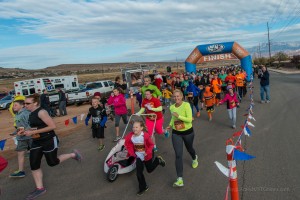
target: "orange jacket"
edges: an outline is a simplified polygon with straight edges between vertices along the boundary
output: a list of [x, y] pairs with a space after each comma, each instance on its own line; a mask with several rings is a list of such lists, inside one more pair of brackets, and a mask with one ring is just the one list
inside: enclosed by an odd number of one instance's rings
[[221, 90], [222, 82], [220, 78], [216, 78], [218, 79], [212, 79], [211, 83], [213, 90], [214, 93], [221, 93]]
[[205, 92], [203, 94], [203, 101], [204, 101], [206, 106], [209, 107], [214, 105], [215, 103], [215, 94], [210, 91], [211, 88], [208, 86], [205, 88]]
[[243, 87], [244, 86], [244, 82], [245, 78], [244, 74], [240, 73], [235, 76], [236, 80], [236, 86], [239, 87]]

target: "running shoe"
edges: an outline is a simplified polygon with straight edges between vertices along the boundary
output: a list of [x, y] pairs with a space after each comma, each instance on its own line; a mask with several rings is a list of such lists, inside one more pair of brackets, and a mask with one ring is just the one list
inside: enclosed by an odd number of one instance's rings
[[270, 103], [270, 100], [267, 100], [266, 103]]
[[159, 161], [159, 165], [162, 165], [160, 166], [165, 167], [166, 163], [164, 159], [163, 161], [163, 158], [161, 156], [157, 156], [157, 157]]
[[147, 185], [146, 188], [144, 190], [140, 190], [137, 194], [138, 196], [142, 196], [147, 190], [148, 192], [149, 187]]
[[12, 173], [12, 175], [11, 173], [9, 177], [12, 178], [21, 178], [25, 177], [25, 172], [23, 171], [16, 171]]
[[118, 136], [114, 139], [114, 142], [118, 142], [121, 138], [122, 137]]
[[154, 152], [157, 152], [158, 150], [157, 146], [156, 148], [155, 146], [153, 149]]
[[179, 178], [177, 178], [176, 182], [173, 183], [173, 187], [183, 187], [184, 185], [183, 180], [180, 176]]
[[164, 133], [166, 139], [167, 138], [169, 137], [169, 131], [166, 129]]
[[32, 192], [26, 197], [26, 200], [31, 200], [35, 199], [40, 196], [46, 193], [46, 189], [44, 188], [42, 189], [36, 189]]
[[261, 100], [261, 103], [264, 104], [266, 102], [263, 100]]
[[98, 148], [99, 152], [100, 151], [104, 150], [105, 146], [106, 145], [100, 145]]
[[71, 152], [75, 154], [75, 157], [73, 159], [77, 160], [79, 162], [83, 161], [82, 160], [82, 156], [78, 150], [76, 149], [75, 149]]
[[192, 161], [192, 166], [194, 169], [198, 167], [198, 157], [196, 154], [196, 158]]
[[236, 129], [236, 126], [234, 125], [231, 127], [234, 129]]

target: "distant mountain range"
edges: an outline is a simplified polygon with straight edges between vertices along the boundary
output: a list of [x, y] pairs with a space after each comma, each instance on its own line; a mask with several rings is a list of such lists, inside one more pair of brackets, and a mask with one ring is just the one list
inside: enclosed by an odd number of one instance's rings
[[[276, 53], [281, 51], [284, 52], [290, 56], [296, 55], [300, 55], [300, 41], [295, 41], [293, 42], [271, 42], [271, 54], [272, 56]], [[268, 56], [269, 54], [269, 52], [268, 43], [262, 43], [260, 46], [260, 51], [262, 56]], [[257, 46], [250, 48], [247, 49], [252, 56], [254, 57], [259, 55], [259, 47]]]

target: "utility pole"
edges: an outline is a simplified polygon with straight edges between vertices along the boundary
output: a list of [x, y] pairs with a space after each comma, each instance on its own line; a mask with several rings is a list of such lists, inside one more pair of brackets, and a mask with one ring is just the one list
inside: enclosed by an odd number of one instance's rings
[[178, 61], [176, 56], [176, 61], [177, 69], [178, 71]]
[[268, 40], [269, 54], [269, 68], [271, 65], [271, 54], [270, 41], [269, 30], [269, 26], [267, 21], [268, 36]]
[[260, 42], [258, 48], [259, 58], [261, 58], [261, 51]]

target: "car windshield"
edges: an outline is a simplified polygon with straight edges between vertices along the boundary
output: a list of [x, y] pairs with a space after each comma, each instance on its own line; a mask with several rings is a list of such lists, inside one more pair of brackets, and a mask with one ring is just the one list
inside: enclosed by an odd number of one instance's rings
[[11, 100], [12, 98], [12, 96], [6, 96], [1, 99], [2, 100]]

